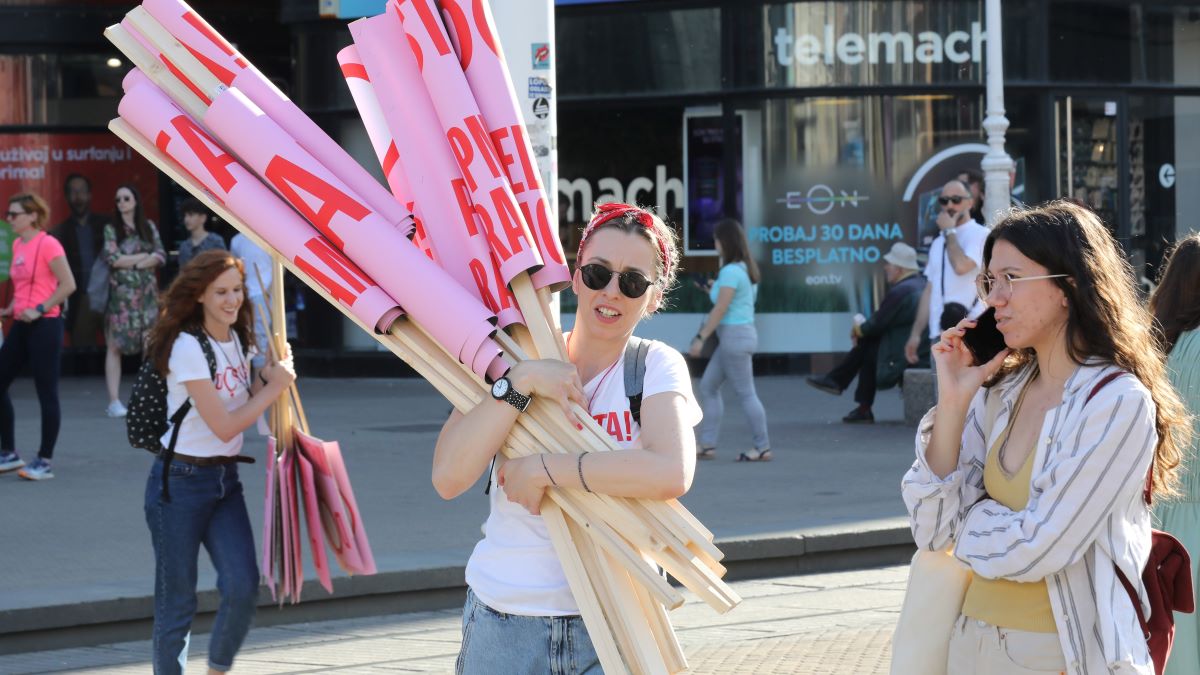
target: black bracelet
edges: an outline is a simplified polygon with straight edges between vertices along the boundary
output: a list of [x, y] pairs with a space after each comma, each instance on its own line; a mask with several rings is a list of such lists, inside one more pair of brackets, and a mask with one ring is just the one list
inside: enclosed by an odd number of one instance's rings
[[579, 479], [582, 487], [586, 491], [590, 493], [592, 492], [586, 482], [583, 475], [582, 466], [582, 462], [583, 458], [588, 452], [586, 451], [581, 454], [578, 457], [577, 467]]
[[697, 333], [694, 338], [694, 340], [698, 340], [702, 342], [706, 339], [699, 333]]
[[546, 474], [554, 487], [558, 487], [557, 483], [549, 471], [544, 459], [544, 453], [538, 456], [540, 459]]
[[267, 386], [269, 383], [266, 379], [261, 370], [258, 374], [260, 380], [264, 386]]

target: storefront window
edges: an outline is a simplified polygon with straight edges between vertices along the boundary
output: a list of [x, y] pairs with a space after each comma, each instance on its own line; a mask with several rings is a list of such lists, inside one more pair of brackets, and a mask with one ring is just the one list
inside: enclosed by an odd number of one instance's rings
[[1085, 2], [1056, 2], [1049, 6], [1050, 75], [1054, 80], [1093, 82], [1155, 82], [1200, 85], [1200, 18], [1193, 7], [1182, 7], [1166, 2], [1128, 2], [1113, 0], [1089, 0]]
[[721, 12], [720, 8], [620, 11], [609, 5], [568, 12], [559, 11], [556, 18], [559, 96], [565, 97], [607, 94], [632, 95], [643, 93], [658, 95], [689, 92], [711, 92], [721, 89], [720, 32]]
[[5, 94], [0, 99], [0, 125], [49, 125], [102, 127], [115, 116], [121, 91], [121, 82], [129, 66], [124, 59], [109, 54], [0, 54], [0, 88]]

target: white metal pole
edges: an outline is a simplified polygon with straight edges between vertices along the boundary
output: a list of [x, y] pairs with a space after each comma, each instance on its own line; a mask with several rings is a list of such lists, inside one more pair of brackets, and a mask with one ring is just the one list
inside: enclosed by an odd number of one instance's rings
[[985, 197], [983, 210], [988, 226], [993, 226], [1010, 205], [1010, 177], [1014, 164], [1004, 148], [1005, 132], [1009, 126], [1004, 107], [1004, 85], [1002, 55], [1001, 0], [986, 0], [986, 92], [987, 108], [983, 126], [987, 134], [988, 151], [982, 161], [981, 167], [985, 175]]
[[[541, 176], [546, 189], [552, 221], [557, 229], [558, 172], [556, 82], [557, 55], [555, 45], [554, 0], [505, 0], [491, 5], [498, 35], [520, 105]], [[556, 323], [560, 323], [559, 296], [554, 294], [550, 306]]]

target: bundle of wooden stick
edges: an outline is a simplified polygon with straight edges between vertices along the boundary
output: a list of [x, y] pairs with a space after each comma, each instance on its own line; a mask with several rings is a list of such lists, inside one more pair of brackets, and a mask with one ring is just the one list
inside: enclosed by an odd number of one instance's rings
[[[677, 501], [621, 498], [569, 489], [549, 489], [541, 511], [605, 672], [676, 673], [688, 669], [666, 612], [683, 604], [683, 595], [654, 568], [656, 564], [719, 612], [731, 610], [741, 599], [720, 578], [726, 573], [711, 534]], [[109, 128], [242, 233], [281, 258], [289, 270], [425, 378], [460, 411], [467, 411], [491, 396], [486, 382], [434, 339], [417, 316], [397, 320], [382, 335], [334, 298], [301, 266], [278, 253], [279, 246], [260, 237], [254, 224], [244, 220], [211, 192], [212, 184], [182, 168], [180, 163], [120, 117]], [[156, 56], [118, 24], [105, 33], [163, 92], [194, 118], [202, 121], [207, 103], [197, 92], [216, 94], [226, 89], [200, 62], [147, 13], [135, 7], [127, 19], [160, 56]], [[535, 399], [528, 412], [520, 417], [501, 451], [509, 458], [541, 453], [576, 453], [616, 450], [616, 443], [579, 407], [576, 412], [585, 423], [582, 432], [567, 422], [556, 403]], [[547, 311], [548, 290], [534, 291], [526, 274], [511, 283], [527, 327], [511, 338], [500, 331], [495, 337], [510, 365], [529, 358], [566, 358], [562, 337]]]

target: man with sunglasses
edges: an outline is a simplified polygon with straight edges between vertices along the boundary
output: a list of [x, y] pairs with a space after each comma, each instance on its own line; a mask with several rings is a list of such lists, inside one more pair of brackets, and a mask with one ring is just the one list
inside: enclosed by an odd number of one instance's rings
[[905, 358], [911, 365], [918, 363], [923, 330], [927, 331], [931, 341], [938, 341], [946, 321], [951, 327], [967, 316], [976, 317], [984, 308], [977, 298], [975, 277], [978, 273], [983, 255], [983, 249], [989, 230], [971, 218], [972, 195], [969, 187], [955, 178], [944, 186], [938, 199], [941, 210], [936, 221], [940, 234], [931, 245], [924, 274], [927, 281], [905, 348]]

